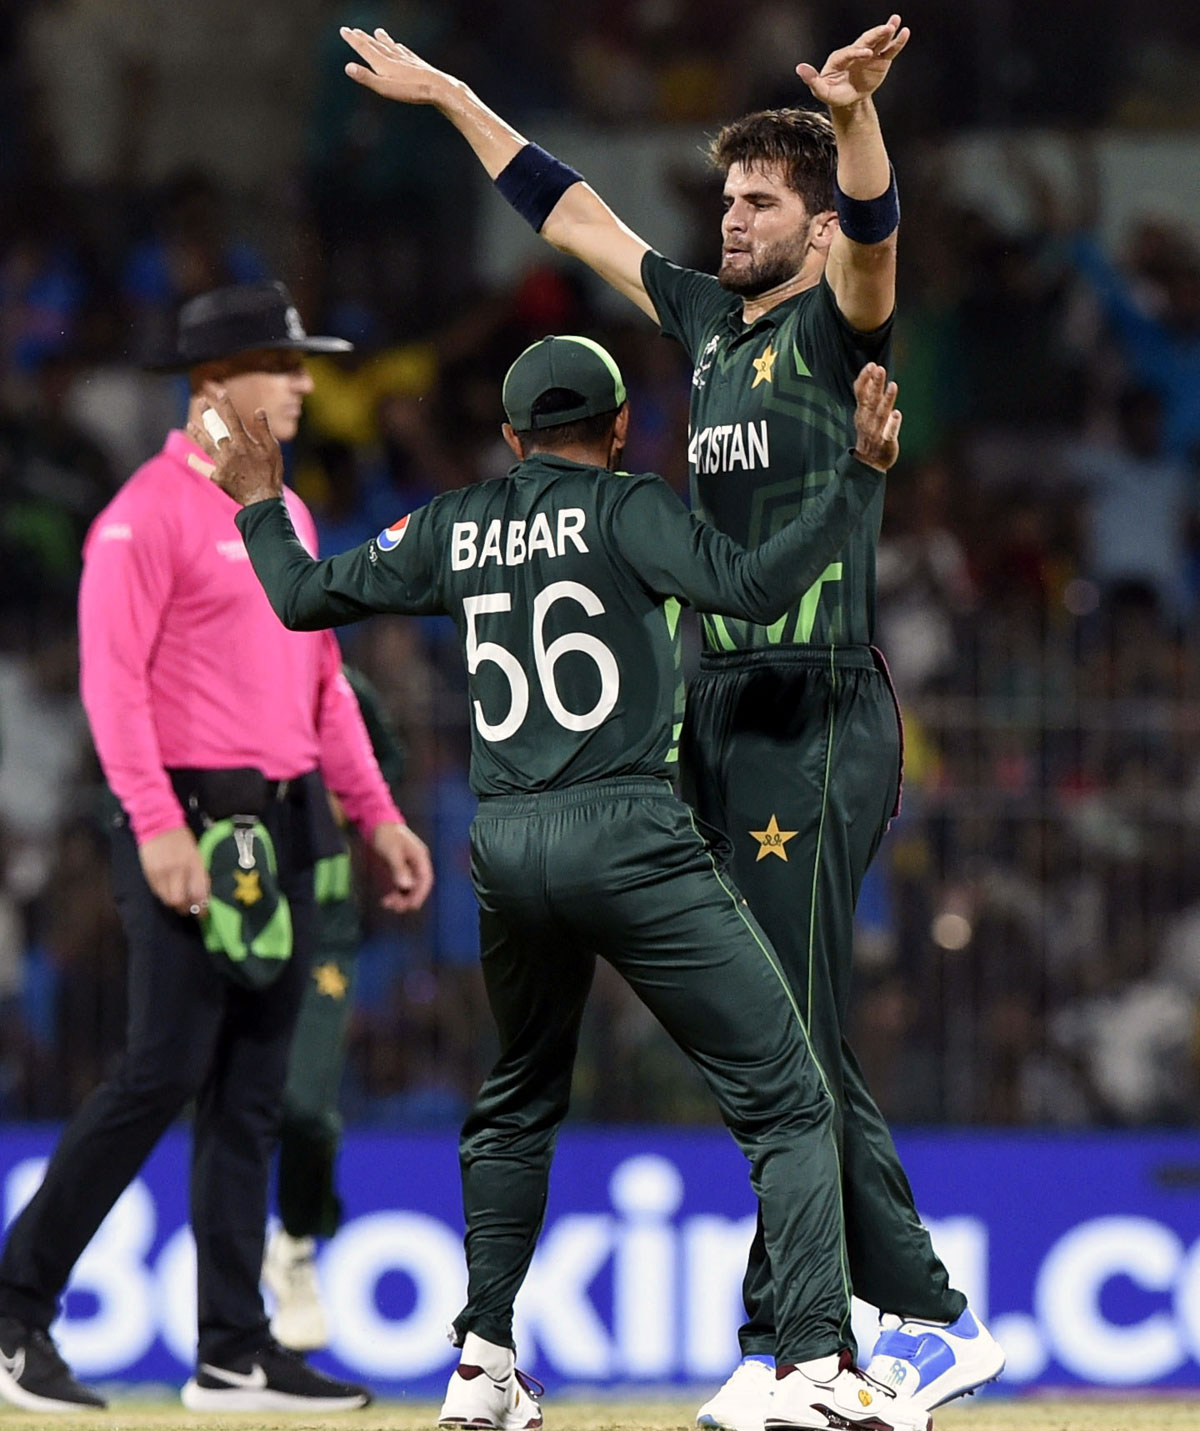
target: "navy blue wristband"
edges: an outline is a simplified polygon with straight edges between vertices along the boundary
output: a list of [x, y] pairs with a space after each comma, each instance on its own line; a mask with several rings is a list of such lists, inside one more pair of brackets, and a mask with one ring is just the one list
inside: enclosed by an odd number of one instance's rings
[[843, 193], [835, 178], [834, 189], [834, 206], [839, 218], [841, 232], [854, 242], [866, 245], [877, 244], [888, 238], [898, 226], [900, 219], [900, 209], [894, 168], [890, 167], [890, 184], [885, 192], [874, 199], [864, 200], [850, 197]]
[[535, 144], [526, 144], [494, 179], [498, 191], [535, 231], [540, 231], [546, 219], [566, 190], [582, 179], [582, 175]]

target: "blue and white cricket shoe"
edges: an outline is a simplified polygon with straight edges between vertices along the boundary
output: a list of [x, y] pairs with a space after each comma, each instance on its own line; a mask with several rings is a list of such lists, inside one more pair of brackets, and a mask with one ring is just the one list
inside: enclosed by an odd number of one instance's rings
[[887, 1318], [866, 1370], [869, 1377], [908, 1397], [918, 1406], [928, 1411], [998, 1378], [1005, 1366], [1005, 1357], [1001, 1347], [967, 1308], [955, 1322], [948, 1324], [912, 1319]]

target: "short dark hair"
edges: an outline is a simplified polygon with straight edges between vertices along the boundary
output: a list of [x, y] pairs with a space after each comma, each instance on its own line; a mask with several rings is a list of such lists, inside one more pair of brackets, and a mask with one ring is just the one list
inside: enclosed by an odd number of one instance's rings
[[711, 164], [725, 174], [735, 162], [746, 168], [780, 167], [792, 189], [802, 198], [810, 215], [832, 210], [834, 206], [834, 183], [837, 149], [832, 123], [826, 115], [817, 111], [798, 108], [759, 110], [727, 124], [710, 140], [708, 155]]
[[[579, 444], [592, 445], [603, 442], [611, 434], [619, 408], [557, 425], [520, 430], [516, 434], [528, 449], [551, 450]], [[531, 407], [531, 417], [535, 419], [560, 411], [568, 411], [578, 407], [583, 399], [580, 393], [568, 388], [551, 388], [540, 394]]]

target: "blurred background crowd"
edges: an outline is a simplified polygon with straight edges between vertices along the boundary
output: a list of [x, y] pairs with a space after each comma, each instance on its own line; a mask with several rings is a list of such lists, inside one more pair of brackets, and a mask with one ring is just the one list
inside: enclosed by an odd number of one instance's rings
[[[905, 416], [903, 457], [891, 477], [879, 569], [878, 631], [906, 711], [905, 805], [872, 871], [859, 913], [856, 1045], [884, 1112], [900, 1123], [1104, 1125], [1191, 1124], [1200, 1113], [1200, 9], [1168, 0], [909, 0], [913, 39], [878, 99], [903, 198], [895, 368]], [[522, 345], [549, 331], [583, 331], [610, 345], [627, 375], [635, 428], [626, 466], [661, 472], [684, 492], [688, 371], [682, 355], [631, 309], [521, 234], [451, 128], [430, 111], [388, 105], [345, 79], [338, 24], [383, 25], [583, 171], [643, 236], [676, 259], [716, 267], [720, 187], [698, 157], [705, 133], [742, 110], [806, 98], [792, 65], [822, 58], [887, 12], [856, 0], [329, 0], [5, 0], [0, 13], [0, 1118], [57, 1118], [75, 1107], [119, 1049], [124, 1018], [122, 937], [108, 887], [101, 781], [77, 696], [75, 605], [82, 537], [91, 518], [184, 412], [181, 385], [138, 366], [171, 332], [179, 302], [217, 284], [272, 275], [287, 280], [310, 329], [354, 339], [352, 359], [313, 362], [315, 383], [290, 478], [315, 511], [325, 554], [364, 540], [435, 493], [507, 470], [499, 435], [501, 375]], [[368, 901], [344, 1100], [349, 1121], [381, 1126], [453, 1123], [491, 1060], [466, 856], [468, 709], [453, 628], [441, 620], [378, 619], [344, 633], [345, 655], [376, 683], [409, 748], [403, 808], [434, 851], [439, 884], [427, 916], [398, 923]], [[709, 1120], [708, 1098], [649, 1017], [603, 969], [586, 1025], [574, 1109], [592, 1120]]]

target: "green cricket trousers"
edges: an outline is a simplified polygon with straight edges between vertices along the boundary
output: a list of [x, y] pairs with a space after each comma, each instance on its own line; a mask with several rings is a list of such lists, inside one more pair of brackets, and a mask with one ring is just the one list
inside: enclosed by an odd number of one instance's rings
[[[733, 847], [732, 873], [777, 952], [817, 1059], [836, 1101], [847, 1252], [854, 1293], [883, 1311], [933, 1320], [954, 1320], [966, 1305], [932, 1248], [889, 1131], [868, 1089], [845, 1035], [851, 989], [854, 910], [863, 879], [897, 805], [901, 765], [900, 726], [895, 698], [882, 659], [870, 647], [788, 647], [705, 655], [689, 691], [681, 749], [682, 790], [704, 820], [725, 833]], [[743, 1290], [748, 1320], [739, 1333], [743, 1354], [771, 1354], [781, 1290], [761, 1234], [753, 1244]]]
[[314, 870], [316, 933], [313, 959], [290, 1050], [279, 1141], [276, 1203], [285, 1232], [294, 1237], [332, 1237], [340, 1225], [342, 1209], [336, 1183], [336, 1164], [342, 1129], [339, 1100], [361, 929], [348, 850], [318, 860]]
[[720, 871], [689, 810], [663, 779], [626, 776], [533, 795], [483, 798], [471, 832], [472, 876], [480, 906], [482, 969], [499, 1036], [500, 1055], [464, 1125], [460, 1144], [469, 1299], [454, 1324], [460, 1341], [469, 1330], [497, 1344], [512, 1346], [512, 1302], [527, 1271], [544, 1216], [550, 1166], [558, 1129], [566, 1115], [580, 1023], [598, 955], [613, 965], [704, 1076], [750, 1165], [751, 1181], [760, 1203], [763, 1244], [775, 1270], [777, 1333], [771, 1348], [784, 1363], [822, 1356], [848, 1344], [849, 1300], [832, 1098], [808, 1049], [801, 1023], [770, 946], [736, 889]]

